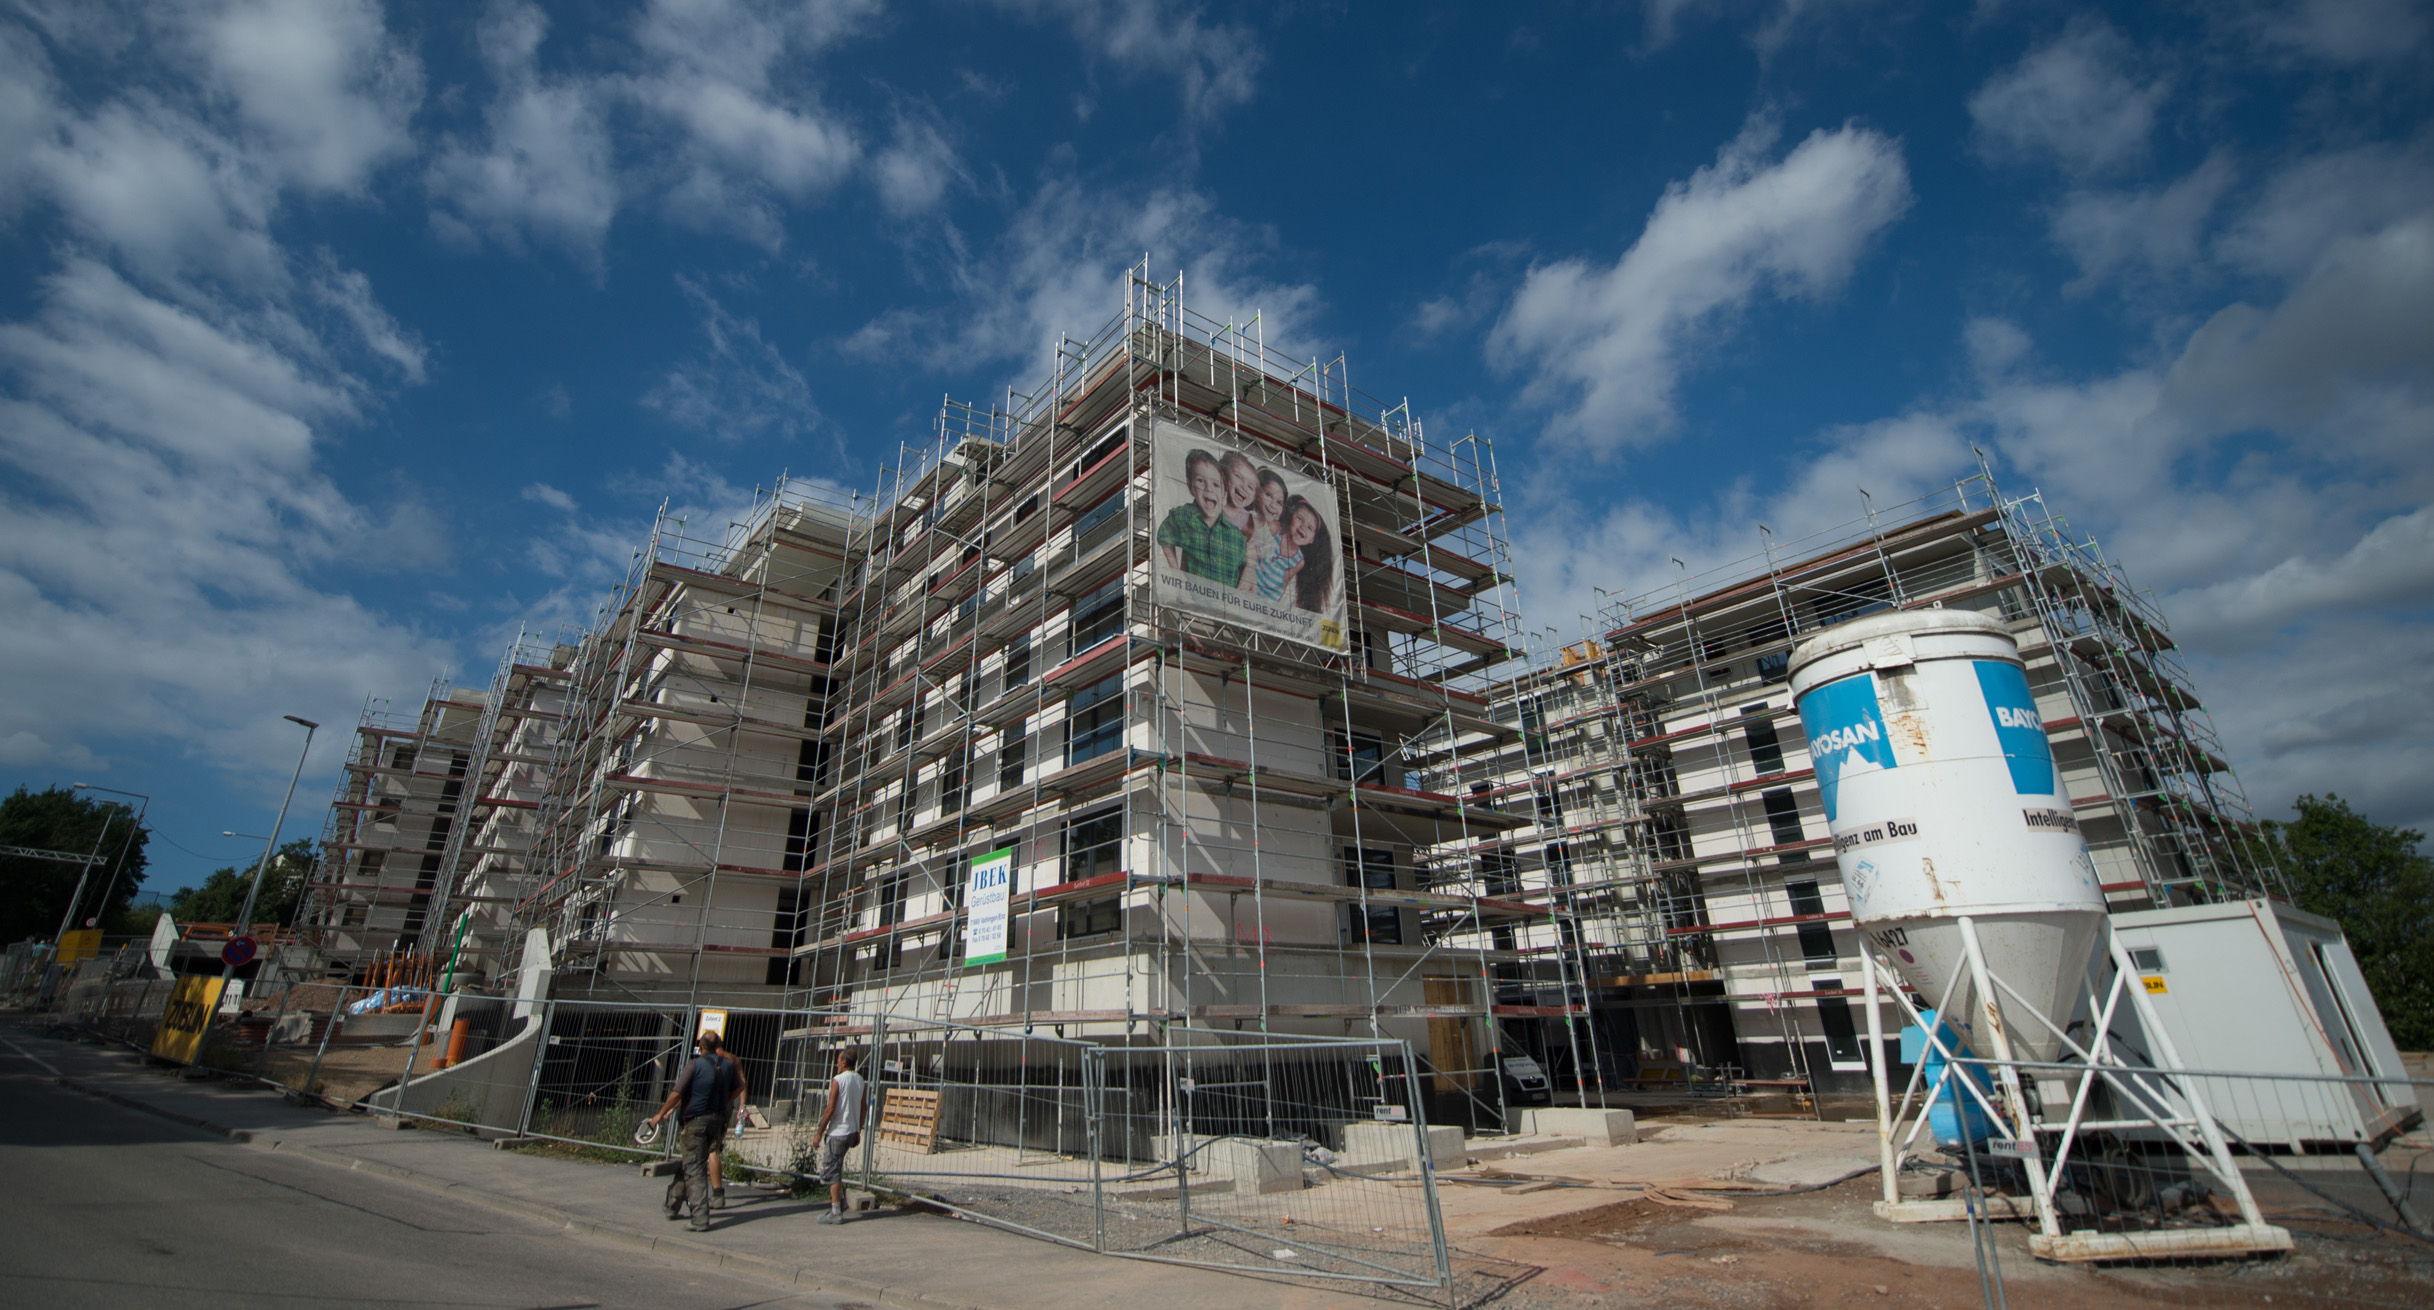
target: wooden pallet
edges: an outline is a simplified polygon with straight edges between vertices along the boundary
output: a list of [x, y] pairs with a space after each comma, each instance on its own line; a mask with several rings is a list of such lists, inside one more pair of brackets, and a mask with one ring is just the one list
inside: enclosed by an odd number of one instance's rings
[[936, 1153], [941, 1094], [938, 1090], [886, 1089], [878, 1130], [879, 1140], [883, 1144], [925, 1154]]

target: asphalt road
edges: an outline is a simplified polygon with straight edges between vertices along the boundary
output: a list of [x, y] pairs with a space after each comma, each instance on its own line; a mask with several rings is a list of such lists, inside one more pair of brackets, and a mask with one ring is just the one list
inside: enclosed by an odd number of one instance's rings
[[58, 1307], [181, 1306], [578, 1307], [631, 1306], [657, 1309], [867, 1307], [868, 1303], [805, 1294], [632, 1250], [584, 1241], [537, 1221], [451, 1201], [407, 1183], [254, 1149], [57, 1086], [48, 1070], [8, 1043], [0, 1047], [0, 1305]]

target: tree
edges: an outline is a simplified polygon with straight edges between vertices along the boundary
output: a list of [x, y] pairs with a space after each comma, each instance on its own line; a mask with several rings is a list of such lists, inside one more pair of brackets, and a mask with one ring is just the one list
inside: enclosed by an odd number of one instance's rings
[[2339, 921], [2396, 1044], [2404, 1050], [2434, 1050], [2434, 860], [2418, 852], [2421, 832], [2373, 823], [2334, 794], [2301, 796], [2294, 803], [2300, 818], [2289, 824], [2266, 822], [2265, 837], [2285, 874], [2297, 907]]
[[[304, 837], [282, 845], [263, 870], [261, 886], [251, 918], [254, 923], [290, 923], [305, 891], [304, 886], [313, 864], [316, 840]], [[249, 863], [241, 867], [223, 867], [213, 872], [200, 886], [181, 889], [170, 902], [169, 913], [180, 923], [233, 923], [242, 909], [256, 865]]]
[[[88, 855], [98, 847], [104, 861], [93, 866], [73, 928], [82, 927], [89, 918], [108, 933], [126, 932], [129, 907], [145, 875], [148, 832], [135, 822], [131, 807], [55, 786], [36, 793], [21, 786], [0, 803], [0, 844]], [[53, 938], [85, 869], [76, 863], [0, 856], [0, 942]]]

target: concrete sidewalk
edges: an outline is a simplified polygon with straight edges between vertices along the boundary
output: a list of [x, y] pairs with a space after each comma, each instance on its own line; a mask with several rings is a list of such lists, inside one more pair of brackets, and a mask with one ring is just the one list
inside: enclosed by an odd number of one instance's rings
[[15, 1050], [0, 1055], [33, 1059], [73, 1089], [264, 1150], [382, 1175], [484, 1207], [542, 1219], [582, 1238], [628, 1246], [801, 1288], [911, 1307], [985, 1307], [989, 1310], [1058, 1310], [1155, 1302], [1165, 1310], [1257, 1304], [1293, 1307], [1378, 1307], [1381, 1299], [1275, 1280], [1102, 1256], [943, 1215], [880, 1209], [837, 1228], [812, 1223], [825, 1204], [731, 1186], [729, 1208], [715, 1213], [713, 1231], [697, 1234], [661, 1216], [665, 1179], [640, 1177], [638, 1168], [552, 1159], [499, 1150], [460, 1132], [390, 1129], [366, 1116], [298, 1107], [258, 1084], [186, 1079], [119, 1047], [62, 1039], [12, 1025], [0, 1034]]

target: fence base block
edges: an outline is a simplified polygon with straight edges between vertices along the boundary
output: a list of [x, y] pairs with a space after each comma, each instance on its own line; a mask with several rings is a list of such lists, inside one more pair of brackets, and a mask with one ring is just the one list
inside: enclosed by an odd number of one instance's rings
[[[1960, 1198], [1939, 1200], [1916, 1200], [1888, 1203], [1880, 1200], [1874, 1203], [1874, 1212], [1880, 1218], [1893, 1223], [1958, 1222], [1968, 1219], [1968, 1200]], [[1981, 1213], [1984, 1217], [1998, 1219], [2035, 1219], [2036, 1211], [2033, 1199], [2024, 1197], [1990, 1196], [1983, 1199]]]
[[2274, 1226], [2244, 1224], [2230, 1227], [2115, 1233], [2085, 1231], [2059, 1236], [2036, 1235], [2031, 1238], [2031, 1253], [2042, 1259], [2075, 1263], [2186, 1258], [2219, 1258], [2291, 1251], [2294, 1243], [2288, 1231]]

